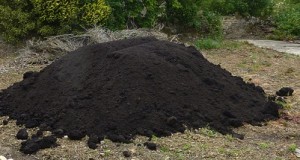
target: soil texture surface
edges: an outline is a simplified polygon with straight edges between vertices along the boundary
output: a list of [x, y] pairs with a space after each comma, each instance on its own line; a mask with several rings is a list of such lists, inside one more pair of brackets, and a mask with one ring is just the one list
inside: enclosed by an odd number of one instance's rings
[[23, 80], [4, 90], [0, 94], [0, 114], [16, 120], [18, 125], [24, 125], [28, 128], [38, 127], [42, 130], [48, 130], [57, 136], [68, 135], [74, 139], [79, 139], [86, 135], [100, 138], [104, 137], [117, 142], [130, 142], [136, 135], [153, 136], [167, 136], [177, 132], [182, 132], [187, 128], [196, 128], [209, 126], [223, 134], [233, 134], [232, 128], [241, 126], [246, 123], [258, 125], [262, 122], [278, 118], [278, 105], [273, 102], [268, 102], [261, 87], [245, 83], [242, 78], [234, 76], [224, 69], [207, 61], [195, 48], [150, 38], [144, 38], [130, 39], [110, 42], [84, 47], [70, 53], [38, 72], [28, 72], [24, 74]]

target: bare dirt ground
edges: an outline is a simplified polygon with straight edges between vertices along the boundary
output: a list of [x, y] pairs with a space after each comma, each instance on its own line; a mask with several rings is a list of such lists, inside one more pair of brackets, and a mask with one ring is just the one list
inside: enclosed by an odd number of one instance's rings
[[[174, 134], [169, 137], [165, 137], [161, 138], [153, 137], [152, 140], [159, 145], [157, 151], [151, 151], [145, 148], [142, 144], [147, 139], [144, 137], [137, 137], [132, 144], [125, 144], [113, 143], [107, 139], [103, 141], [98, 149], [94, 150], [89, 149], [86, 145], [86, 139], [79, 141], [73, 141], [63, 138], [58, 141], [59, 146], [55, 148], [47, 149], [38, 152], [37, 154], [28, 156], [19, 152], [20, 142], [14, 138], [20, 126], [16, 126], [14, 121], [10, 121], [8, 125], [2, 125], [2, 120], [8, 117], [0, 117], [0, 154], [17, 160], [22, 159], [109, 159], [126, 159], [122, 153], [124, 151], [129, 151], [133, 154], [128, 159], [142, 160], [159, 159], [169, 160], [178, 159], [279, 159], [297, 159], [294, 153], [295, 148], [300, 147], [300, 75], [300, 57], [277, 52], [272, 50], [259, 48], [244, 42], [239, 42], [227, 41], [225, 45], [220, 49], [202, 51], [205, 57], [213, 63], [218, 64], [229, 71], [234, 75], [241, 76], [245, 81], [254, 83], [263, 87], [267, 94], [273, 94], [282, 87], [287, 86], [292, 87], [295, 91], [294, 96], [286, 98], [287, 104], [282, 112], [282, 118], [276, 121], [271, 121], [260, 127], [248, 125], [235, 129], [237, 133], [245, 134], [245, 140], [236, 139], [229, 135], [222, 135], [208, 128], [203, 128], [193, 131], [187, 131], [183, 134]], [[42, 69], [45, 66], [37, 65], [21, 68], [15, 66], [9, 65], [15, 57], [5, 57], [0, 59], [0, 89], [3, 89], [22, 79], [22, 76], [25, 71]], [[37, 129], [31, 129], [32, 132]]]

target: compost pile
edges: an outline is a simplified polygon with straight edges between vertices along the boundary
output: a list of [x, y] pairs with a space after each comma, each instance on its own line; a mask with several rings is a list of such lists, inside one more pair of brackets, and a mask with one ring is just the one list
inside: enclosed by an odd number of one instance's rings
[[240, 126], [244, 123], [258, 124], [267, 120], [278, 118], [278, 107], [275, 103], [267, 101], [262, 88], [244, 82], [242, 78], [233, 76], [227, 71], [207, 61], [195, 48], [156, 39], [151, 37], [108, 42], [84, 47], [70, 53], [53, 63], [38, 73], [28, 72], [24, 74], [24, 80], [15, 84], [2, 92], [0, 96], [0, 108], [1, 114], [17, 120], [17, 124], [24, 124], [27, 128], [38, 127], [42, 130], [49, 130], [57, 134], [72, 135], [84, 134], [89, 136], [106, 137], [114, 141], [129, 141], [136, 135], [155, 136], [166, 136], [176, 132], [182, 132], [187, 128], [196, 128], [208, 126], [222, 133], [232, 133], [231, 128]]

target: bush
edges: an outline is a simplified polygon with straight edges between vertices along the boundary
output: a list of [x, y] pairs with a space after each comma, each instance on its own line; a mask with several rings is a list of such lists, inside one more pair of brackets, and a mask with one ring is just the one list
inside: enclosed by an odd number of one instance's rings
[[106, 23], [106, 26], [111, 29], [137, 28], [144, 27], [153, 27], [157, 22], [161, 16], [162, 12], [163, 12], [157, 0], [146, 0], [142, 1], [138, 0], [130, 0], [126, 1], [122, 0], [107, 0], [107, 2], [110, 6], [112, 9], [112, 13]]
[[220, 15], [217, 14], [211, 11], [203, 11], [199, 16], [198, 20], [197, 21], [198, 25], [196, 25], [196, 28], [201, 35], [208, 37], [206, 36], [217, 38], [222, 38], [222, 24]]
[[300, 38], [300, 17], [299, 19], [300, 11], [300, 4], [299, 2], [297, 3], [285, 4], [285, 7], [281, 9], [276, 13], [274, 17], [276, 28], [273, 38], [278, 39], [288, 40], [293, 39]]
[[69, 33], [78, 31], [82, 30], [86, 27], [102, 24], [110, 14], [110, 7], [106, 5], [104, 0], [76, 0], [72, 1], [66, 0], [26, 0], [22, 1], [18, 0], [0, 0], [0, 11], [1, 15], [0, 22], [0, 32], [3, 37], [7, 41], [12, 43], [30, 36], [45, 36]]
[[153, 0], [142, 0], [144, 1], [136, 0], [125, 1], [121, 0], [106, 0], [112, 9], [112, 13], [106, 25], [108, 28], [113, 29], [136, 28], [145, 27], [152, 27], [159, 23], [163, 23], [176, 28], [180, 31], [186, 31], [186, 30], [199, 32], [203, 34], [212, 34], [217, 35], [221, 34], [221, 21], [220, 17], [216, 13], [205, 10], [201, 11], [202, 1], [200, 0], [159, 0], [161, 1]]
[[234, 14], [238, 13], [239, 15], [246, 16], [246, 17], [249, 16], [264, 17], [269, 16], [272, 12], [272, 0], [250, 0], [252, 1], [246, 0], [206, 0], [210, 2], [209, 4], [210, 4], [209, 8], [223, 15], [227, 15]]
[[0, 0], [0, 31], [1, 35], [5, 41], [10, 42], [15, 42], [19, 39], [25, 38], [29, 36], [31, 32], [35, 29], [36, 25], [32, 19], [32, 15], [27, 11], [32, 9], [32, 8], [31, 4], [27, 1], [9, 0]]
[[174, 24], [179, 26], [182, 25], [182, 27], [191, 27], [195, 28], [199, 26], [198, 19], [199, 18], [198, 13], [200, 10], [200, 0], [169, 0], [171, 1], [166, 1], [166, 18], [167, 22]]

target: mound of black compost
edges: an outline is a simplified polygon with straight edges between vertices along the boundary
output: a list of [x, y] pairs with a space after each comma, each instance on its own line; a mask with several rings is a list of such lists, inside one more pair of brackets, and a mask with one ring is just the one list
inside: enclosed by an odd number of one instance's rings
[[61, 135], [66, 134], [79, 139], [84, 135], [96, 135], [100, 137], [106, 137], [114, 141], [122, 141], [129, 140], [138, 134], [148, 136], [154, 135], [159, 136], [166, 136], [176, 132], [181, 132], [188, 128], [196, 128], [208, 126], [222, 133], [231, 133], [231, 128], [240, 126], [245, 123], [258, 124], [267, 120], [278, 118], [278, 107], [275, 103], [267, 101], [262, 88], [244, 82], [242, 78], [233, 76], [227, 71], [209, 62], [193, 47], [189, 47], [149, 37], [116, 41], [84, 47], [68, 54], [50, 65], [38, 73], [30, 72], [24, 74], [24, 80], [15, 84], [2, 92], [0, 98], [0, 108], [1, 114], [17, 120], [17, 124], [24, 124], [27, 128], [38, 127], [43, 130], [49, 130]]

